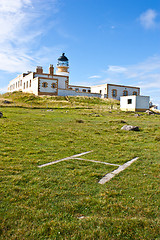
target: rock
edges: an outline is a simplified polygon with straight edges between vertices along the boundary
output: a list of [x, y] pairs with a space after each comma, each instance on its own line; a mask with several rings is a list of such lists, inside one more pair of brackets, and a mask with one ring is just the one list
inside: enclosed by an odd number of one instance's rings
[[5, 100], [2, 102], [5, 104], [9, 104], [13, 102], [6, 100]]
[[3, 117], [3, 113], [1, 111], [0, 113], [0, 118], [2, 118]]
[[119, 121], [122, 123], [127, 123], [123, 120]]
[[77, 123], [84, 123], [84, 121], [80, 119], [81, 120], [76, 120]]
[[133, 116], [137, 117], [142, 116], [140, 114], [136, 114]]
[[148, 110], [146, 110], [146, 113], [149, 115], [154, 115], [154, 113], [152, 111]]
[[137, 126], [128, 125], [124, 125], [121, 129], [121, 130], [132, 131], [139, 131], [139, 127]]

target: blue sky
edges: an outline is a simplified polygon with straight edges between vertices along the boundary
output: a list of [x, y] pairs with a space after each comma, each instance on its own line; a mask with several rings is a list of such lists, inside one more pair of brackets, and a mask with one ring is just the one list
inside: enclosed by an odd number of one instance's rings
[[160, 106], [160, 0], [15, 0], [0, 0], [0, 92], [5, 92], [9, 81], [21, 73], [29, 70], [34, 71], [37, 65], [43, 66], [44, 70], [48, 71], [49, 64], [53, 64], [56, 67], [58, 57], [64, 52], [69, 59], [70, 67], [70, 84], [83, 85], [89, 86], [106, 83], [110, 83], [137, 86], [141, 87], [141, 94], [150, 96], [152, 101]]

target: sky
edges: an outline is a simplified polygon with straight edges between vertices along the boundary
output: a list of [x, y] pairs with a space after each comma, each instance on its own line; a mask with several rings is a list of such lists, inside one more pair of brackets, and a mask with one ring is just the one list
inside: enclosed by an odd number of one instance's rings
[[141, 87], [141, 95], [150, 96], [151, 102], [160, 106], [160, 0], [13, 0], [0, 0], [0, 93], [6, 92], [9, 81], [23, 72], [31, 71], [35, 71], [36, 66], [43, 66], [44, 71], [48, 72], [49, 64], [53, 64], [56, 69], [57, 58], [64, 52], [69, 59], [70, 69], [70, 84], [75, 85], [89, 86], [107, 83], [110, 83]]

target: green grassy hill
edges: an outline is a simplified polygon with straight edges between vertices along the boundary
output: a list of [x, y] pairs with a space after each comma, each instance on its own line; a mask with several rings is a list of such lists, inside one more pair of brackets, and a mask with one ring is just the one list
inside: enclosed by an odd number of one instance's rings
[[[69, 96], [65, 97], [57, 96], [35, 96], [34, 94], [19, 92], [14, 92], [12, 93], [8, 93], [1, 95], [0, 96], [0, 106], [15, 106], [31, 108], [68, 108], [66, 107], [73, 108], [81, 108], [85, 107], [85, 108], [89, 107], [90, 108], [97, 106], [104, 106], [109, 108], [112, 107], [118, 108], [119, 106], [119, 101], [114, 100], [110, 99], [104, 99], [88, 97], [75, 97]], [[10, 103], [6, 103], [5, 104], [6, 100], [11, 102]]]
[[[3, 118], [0, 118], [0, 130], [1, 134], [0, 143], [1, 187], [1, 225], [0, 229], [1, 239], [9, 240], [18, 239], [85, 239], [117, 239], [160, 239], [159, 224], [159, 184], [160, 134], [160, 115], [149, 115], [143, 113], [137, 118], [134, 113], [121, 112], [119, 109], [110, 109], [111, 105], [118, 108], [118, 103], [99, 99], [50, 97], [37, 97], [27, 94], [15, 93], [1, 96], [0, 110], [3, 114]], [[40, 169], [39, 165], [57, 160], [87, 151], [93, 151], [80, 158], [121, 165], [136, 157], [140, 157], [137, 161], [103, 185], [97, 183], [104, 175], [116, 169], [116, 166], [75, 159], [66, 160]], [[135, 132], [120, 130], [124, 124], [140, 126], [140, 131]], [[4, 99], [9, 101], [12, 103], [4, 103]]]

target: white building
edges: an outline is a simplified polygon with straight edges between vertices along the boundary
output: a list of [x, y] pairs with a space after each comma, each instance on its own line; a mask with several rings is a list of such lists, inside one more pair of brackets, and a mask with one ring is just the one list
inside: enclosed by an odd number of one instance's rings
[[98, 93], [100, 93], [102, 96], [102, 98], [110, 98], [118, 100], [120, 100], [121, 95], [122, 96], [135, 95], [140, 95], [140, 88], [136, 87], [120, 85], [110, 84], [104, 84], [102, 85], [92, 86], [91, 88], [91, 92]]
[[48, 74], [43, 72], [43, 68], [39, 66], [37, 67], [35, 72], [31, 72], [23, 73], [14, 79], [10, 81], [9, 85], [8, 86], [8, 92], [20, 91], [25, 92], [32, 93], [36, 95], [42, 95], [69, 96], [82, 96], [97, 97], [101, 97], [101, 94], [93, 93], [91, 93], [91, 91], [90, 87], [82, 86], [77, 86], [69, 85], [69, 71], [68, 73], [69, 66], [68, 59], [63, 53], [61, 57], [58, 58], [57, 70], [55, 74], [53, 65], [50, 65]]
[[131, 95], [133, 96], [124, 96], [120, 97], [120, 109], [123, 111], [145, 111], [149, 109], [149, 103], [150, 97], [148, 96], [135, 96]]
[[64, 53], [58, 59], [57, 70], [55, 74], [53, 65], [50, 65], [48, 73], [44, 73], [42, 67], [38, 66], [35, 72], [31, 72], [23, 73], [14, 79], [9, 82], [8, 88], [8, 92], [20, 91], [25, 92], [32, 93], [36, 95], [40, 95], [71, 96], [83, 96], [94, 97], [111, 98], [115, 99], [120, 100], [120, 96], [135, 95], [140, 95], [140, 89], [136, 87], [124, 86], [122, 85], [106, 84], [95, 86], [90, 87], [69, 85], [69, 62], [67, 58]]

